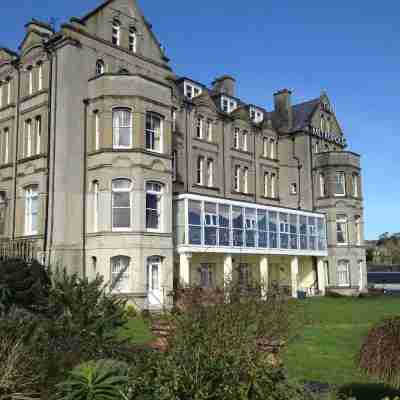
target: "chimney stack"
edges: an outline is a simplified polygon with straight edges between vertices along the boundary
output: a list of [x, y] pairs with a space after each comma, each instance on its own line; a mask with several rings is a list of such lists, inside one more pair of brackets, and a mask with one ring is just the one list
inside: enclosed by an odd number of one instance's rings
[[293, 119], [292, 114], [291, 96], [292, 92], [286, 88], [274, 93], [274, 105], [275, 111], [278, 116], [280, 121], [280, 125], [289, 129], [292, 128]]
[[220, 77], [215, 79], [212, 84], [214, 93], [220, 94], [224, 94], [235, 97], [235, 80], [233, 77], [226, 75]]

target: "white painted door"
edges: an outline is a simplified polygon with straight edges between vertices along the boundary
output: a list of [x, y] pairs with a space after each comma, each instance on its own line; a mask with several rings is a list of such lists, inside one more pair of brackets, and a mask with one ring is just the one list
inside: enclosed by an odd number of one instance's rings
[[149, 306], [154, 307], [159, 307], [163, 305], [162, 292], [160, 286], [160, 279], [161, 261], [159, 257], [155, 257], [148, 260], [147, 269], [148, 294], [148, 300]]

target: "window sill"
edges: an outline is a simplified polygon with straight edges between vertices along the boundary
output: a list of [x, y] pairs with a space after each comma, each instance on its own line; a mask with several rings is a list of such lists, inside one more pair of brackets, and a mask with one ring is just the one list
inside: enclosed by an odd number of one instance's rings
[[21, 98], [20, 101], [20, 102], [24, 102], [31, 99], [44, 93], [47, 93], [47, 88], [43, 88], [45, 89], [38, 90]]
[[201, 138], [197, 136], [194, 136], [193, 139], [195, 139], [197, 141], [204, 143], [210, 144], [215, 146], [219, 145], [217, 143], [213, 141], [208, 139], [209, 138]]
[[232, 146], [231, 151], [233, 151], [244, 154], [250, 155], [254, 154], [250, 151], [245, 150], [238, 148], [233, 147]]
[[220, 191], [220, 188], [215, 187], [213, 186], [209, 186], [198, 184], [194, 184], [193, 187], [198, 188], [215, 191]]
[[270, 161], [275, 162], [279, 162], [279, 159], [275, 158], [271, 158], [267, 156], [261, 155], [260, 158], [261, 159]]
[[45, 157], [45, 154], [41, 153], [41, 154], [32, 155], [27, 157], [22, 157], [22, 158], [18, 160], [18, 164], [21, 164], [26, 162], [35, 160], [40, 159]]
[[280, 198], [279, 197], [275, 197], [261, 196], [262, 199], [276, 201], [280, 201]]
[[250, 197], [254, 197], [254, 193], [242, 192], [233, 190], [231, 193], [235, 195], [240, 195]]

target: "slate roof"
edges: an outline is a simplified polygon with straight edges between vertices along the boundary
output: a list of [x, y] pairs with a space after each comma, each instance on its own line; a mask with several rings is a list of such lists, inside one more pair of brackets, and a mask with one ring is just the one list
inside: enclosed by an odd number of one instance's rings
[[309, 125], [310, 120], [316, 108], [320, 103], [320, 97], [315, 99], [300, 103], [292, 106], [293, 118], [293, 130], [299, 130], [304, 128]]

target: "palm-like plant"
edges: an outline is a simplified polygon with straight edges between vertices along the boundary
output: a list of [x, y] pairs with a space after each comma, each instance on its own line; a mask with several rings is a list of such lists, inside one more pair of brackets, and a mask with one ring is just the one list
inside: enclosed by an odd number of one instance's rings
[[68, 379], [59, 385], [60, 400], [119, 400], [126, 399], [128, 376], [128, 369], [125, 363], [118, 362], [111, 360], [102, 360], [100, 361], [91, 361], [83, 364], [75, 368], [69, 375]]

